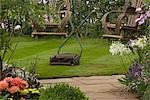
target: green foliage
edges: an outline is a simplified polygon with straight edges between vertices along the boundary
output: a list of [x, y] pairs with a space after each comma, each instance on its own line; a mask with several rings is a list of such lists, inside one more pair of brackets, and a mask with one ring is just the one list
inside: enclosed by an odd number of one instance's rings
[[4, 95], [6, 96], [2, 96], [1, 94], [0, 99], [1, 100], [7, 100], [7, 99], [9, 96], [9, 94]]
[[10, 29], [14, 28], [14, 26], [18, 25], [18, 24], [22, 26], [22, 30], [25, 30], [27, 25], [31, 25], [32, 23], [32, 21], [38, 20], [38, 23], [41, 24], [42, 24], [43, 17], [42, 15], [46, 12], [43, 12], [43, 8], [39, 5], [38, 4], [33, 2], [32, 0], [2, 0], [0, 1], [1, 5], [0, 18], [3, 23], [5, 22], [8, 25], [6, 29], [8, 30], [8, 28], [10, 33]]
[[145, 2], [150, 3], [150, 0], [144, 0]]
[[[30, 32], [29, 31], [29, 27], [31, 27], [32, 23], [35, 21], [37, 21], [38, 24], [42, 26], [43, 24], [43, 15], [49, 12], [50, 11], [47, 6], [42, 7], [44, 6], [37, 5], [39, 4], [32, 1], [34, 0], [0, 0], [0, 27], [0, 48], [1, 52], [0, 55], [3, 61], [5, 54], [6, 54], [10, 48], [10, 47], [12, 40], [13, 36], [16, 34], [22, 35], [22, 33]], [[18, 25], [21, 27], [17, 30], [14, 28]], [[13, 51], [12, 53], [15, 51], [11, 50]], [[17, 47], [17, 44], [16, 45]]]
[[67, 84], [62, 83], [60, 84], [56, 84], [53, 86], [51, 86], [47, 88], [46, 89], [41, 91], [41, 94], [39, 99], [42, 100], [88, 100], [88, 99], [83, 92], [81, 92], [79, 88], [77, 88], [70, 86]]
[[149, 84], [146, 89], [142, 98], [142, 100], [149, 100], [150, 98], [150, 84]]
[[142, 61], [144, 64], [145, 68], [147, 72], [150, 72], [150, 66], [149, 68], [150, 64], [149, 59], [150, 59], [150, 38], [148, 42], [149, 42], [149, 43], [145, 48], [143, 51], [144, 55], [143, 53], [143, 61]]
[[[78, 26], [81, 21], [93, 10], [95, 10], [95, 13], [88, 18], [88, 19], [84, 25], [85, 26], [81, 28], [83, 29], [80, 29], [80, 35], [87, 36], [87, 35], [91, 37], [92, 36], [96, 37], [102, 34], [103, 33], [101, 21], [102, 16], [107, 12], [111, 11], [112, 10], [117, 10], [122, 9], [120, 8], [124, 5], [124, 1], [126, 0], [80, 0], [76, 1], [72, 0], [72, 4], [73, 6], [72, 10], [73, 14], [73, 19], [74, 19], [73, 21], [76, 27], [77, 26]], [[111, 16], [110, 20], [111, 19], [112, 19], [116, 16]]]

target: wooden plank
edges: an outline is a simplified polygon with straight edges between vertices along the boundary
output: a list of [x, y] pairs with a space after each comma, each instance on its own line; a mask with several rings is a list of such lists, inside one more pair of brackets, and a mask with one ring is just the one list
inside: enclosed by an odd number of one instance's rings
[[115, 27], [116, 29], [116, 24], [113, 24], [107, 23], [107, 27], [110, 28], [114, 29]]
[[67, 35], [67, 33], [62, 33], [50, 32], [32, 32], [32, 35]]
[[124, 37], [122, 36], [116, 35], [112, 35], [104, 34], [103, 37], [106, 38], [115, 38], [122, 39]]
[[45, 22], [44, 24], [48, 26], [57, 27], [60, 25], [57, 23]]

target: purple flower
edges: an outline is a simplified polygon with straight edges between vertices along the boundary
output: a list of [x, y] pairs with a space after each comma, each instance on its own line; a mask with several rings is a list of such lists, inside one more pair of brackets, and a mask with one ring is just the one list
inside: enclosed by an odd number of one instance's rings
[[136, 23], [138, 23], [138, 25], [142, 25], [145, 21], [146, 20], [148, 20], [146, 19], [150, 17], [150, 10], [149, 10], [147, 11], [146, 12], [141, 14], [140, 17], [135, 20]]
[[134, 21], [138, 23], [138, 25], [142, 25], [145, 21], [145, 19], [147, 19], [145, 15], [146, 14], [142, 14], [141, 13], [140, 18], [138, 18]]
[[129, 48], [130, 46], [131, 48], [132, 41], [130, 38], [127, 44]]
[[143, 69], [144, 71], [144, 66], [141, 64], [137, 62], [133, 63], [129, 68], [129, 71], [127, 75], [127, 77], [129, 77], [131, 79], [136, 80], [143, 79], [144, 78]]

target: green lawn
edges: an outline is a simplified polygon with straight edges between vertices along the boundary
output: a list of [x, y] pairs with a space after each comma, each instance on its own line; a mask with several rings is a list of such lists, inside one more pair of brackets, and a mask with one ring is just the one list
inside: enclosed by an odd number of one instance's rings
[[[57, 53], [57, 50], [60, 45], [64, 40], [65, 39], [59, 38], [52, 39], [54, 38], [46, 39], [37, 39], [25, 38], [21, 38], [21, 42], [19, 43], [17, 48], [10, 62], [17, 65], [17, 66], [24, 67], [28, 69], [32, 62], [34, 62], [36, 57], [38, 56], [37, 68], [36, 71], [39, 75], [40, 78], [47, 78], [62, 77], [81, 76], [101, 75], [105, 75], [120, 74], [127, 72], [126, 71], [122, 64], [119, 56], [112, 56], [109, 52], [109, 47], [110, 43], [106, 40], [98, 39], [99, 38], [85, 39], [81, 39], [82, 43], [84, 50], [83, 49], [83, 54], [81, 58], [81, 64], [78, 66], [50, 66], [49, 63], [49, 58]], [[69, 52], [78, 53], [79, 51], [79, 46], [75, 39], [71, 39], [64, 47], [61, 52]], [[127, 70], [127, 68], [130, 63], [129, 57], [125, 56], [124, 62]]]

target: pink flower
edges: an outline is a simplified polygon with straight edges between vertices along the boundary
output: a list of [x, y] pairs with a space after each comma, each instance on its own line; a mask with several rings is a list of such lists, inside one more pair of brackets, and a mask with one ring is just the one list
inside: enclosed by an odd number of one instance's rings
[[9, 85], [8, 84], [6, 81], [0, 81], [0, 90], [4, 90], [4, 89], [8, 88]]
[[142, 19], [137, 23], [140, 25], [141, 25], [145, 22], [144, 18]]
[[17, 86], [22, 90], [26, 88], [28, 88], [29, 84], [28, 86], [28, 83], [19, 77], [15, 77], [17, 78], [14, 78], [11, 84], [13, 86]]
[[12, 94], [20, 91], [19, 87], [15, 86], [13, 86], [7, 89], [8, 91], [8, 92], [12, 93]]
[[143, 14], [141, 14], [139, 19], [138, 17], [135, 21], [136, 22], [140, 25], [144, 23], [145, 21], [145, 15]]
[[24, 81], [23, 79], [21, 89], [25, 89], [29, 87], [29, 83], [28, 85], [27, 81]]
[[[141, 13], [140, 17], [135, 20], [136, 24], [137, 22], [139, 26], [140, 25], [144, 24], [145, 20], [147, 20], [150, 16], [150, 10], [146, 11], [145, 13]], [[141, 8], [137, 8], [136, 11], [136, 12], [141, 11], [143, 10]]]
[[17, 86], [21, 85], [21, 84], [23, 80], [19, 77], [17, 77], [13, 79], [11, 83], [12, 86]]
[[12, 82], [13, 78], [11, 77], [7, 77], [3, 80], [9, 83], [10, 82]]
[[147, 17], [150, 17], [150, 10], [146, 12]]
[[13, 94], [14, 93], [21, 91], [19, 90], [23, 90], [27, 88], [28, 88], [29, 85], [28, 85], [27, 81], [24, 80], [19, 77], [14, 78], [10, 77], [5, 78], [3, 81], [0, 81], [0, 91], [4, 90], [9, 92]]

